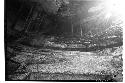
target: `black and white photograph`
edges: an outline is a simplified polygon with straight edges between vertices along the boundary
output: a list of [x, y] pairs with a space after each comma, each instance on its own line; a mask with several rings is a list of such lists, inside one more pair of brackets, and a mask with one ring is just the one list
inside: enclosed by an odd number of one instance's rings
[[123, 82], [123, 28], [125, 28], [125, 0], [4, 0], [4, 47], [5, 55], [4, 53], [5, 59], [5, 81], [30, 81], [51, 82], [110, 82]]

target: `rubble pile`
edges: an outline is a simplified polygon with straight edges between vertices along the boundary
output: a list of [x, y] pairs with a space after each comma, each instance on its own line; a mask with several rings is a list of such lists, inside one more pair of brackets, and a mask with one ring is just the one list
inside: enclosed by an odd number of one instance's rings
[[[17, 48], [23, 48], [19, 51], [21, 52], [14, 53], [17, 55], [13, 57], [11, 57], [11, 60], [16, 62], [19, 63], [20, 63], [20, 67], [16, 70], [14, 74], [10, 75], [9, 76], [10, 79], [17, 80], [23, 80], [27, 78], [28, 77], [34, 79], [36, 78], [33, 78], [35, 74], [32, 73], [40, 73], [44, 75], [44, 73], [49, 73], [53, 75], [54, 73], [58, 73], [62, 74], [65, 73], [69, 75], [76, 74], [80, 74], [80, 75], [84, 74], [89, 75], [89, 74], [98, 75], [111, 75], [113, 78], [113, 76], [122, 75], [122, 47], [109, 48], [102, 50], [104, 51], [89, 52], [71, 51], [62, 50], [46, 49], [42, 49], [34, 48], [22, 45], [18, 45]], [[43, 75], [39, 75], [41, 76], [36, 76], [38, 77], [37, 80], [41, 78], [38, 78]], [[79, 79], [85, 80], [86, 79], [82, 78]], [[64, 80], [68, 78], [62, 78]], [[48, 77], [49, 78], [52, 76]], [[120, 80], [122, 79], [121, 77]], [[101, 79], [100, 77], [99, 79]], [[30, 76], [31, 74], [31, 77]], [[42, 81], [42, 78], [41, 79]]]

